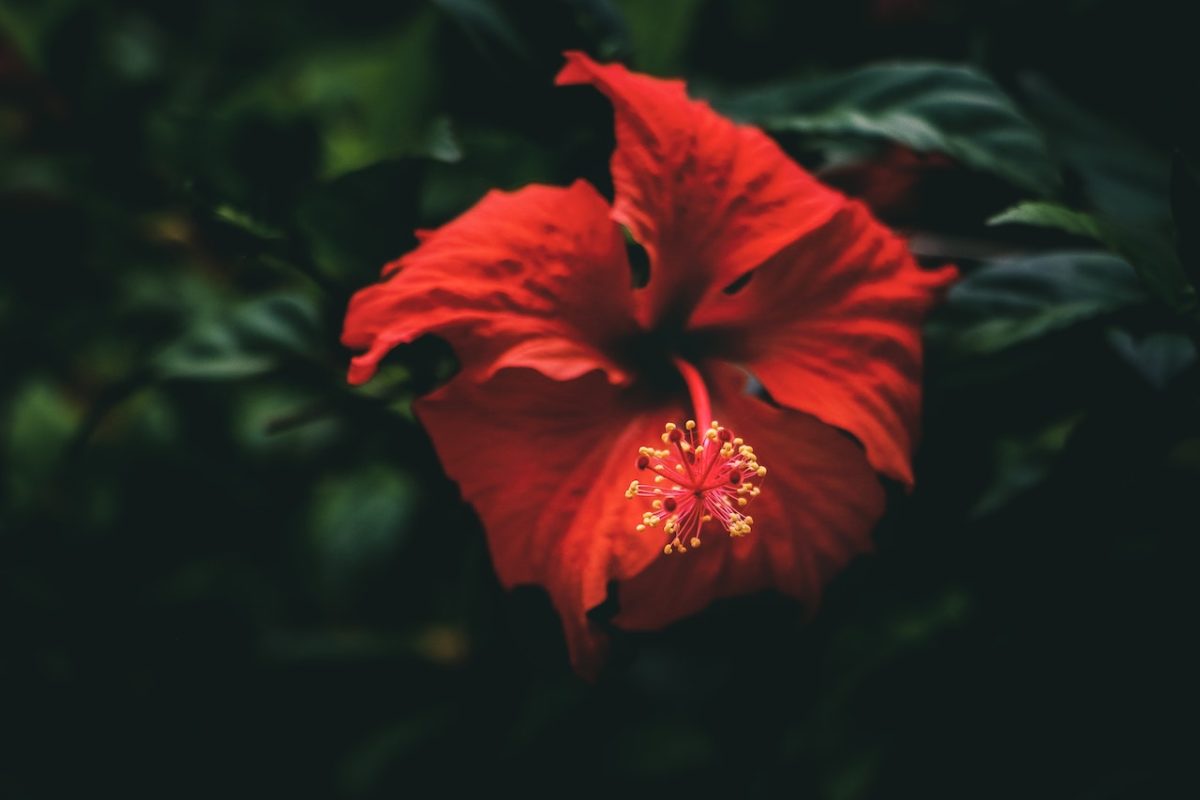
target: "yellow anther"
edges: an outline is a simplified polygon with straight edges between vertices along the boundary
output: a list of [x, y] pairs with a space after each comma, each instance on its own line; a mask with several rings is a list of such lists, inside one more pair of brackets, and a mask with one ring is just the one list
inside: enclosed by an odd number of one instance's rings
[[697, 548], [701, 545], [701, 540], [697, 537], [695, 537], [690, 540], [690, 544], [692, 548]]
[[686, 430], [694, 430], [696, 427], [696, 421], [689, 419], [685, 424]]
[[677, 463], [675, 466], [676, 471], [681, 472], [681, 473], [685, 471], [683, 465]]
[[654, 480], [655, 483], [662, 483], [664, 479], [662, 475], [655, 475]]
[[634, 479], [630, 484], [625, 493], [625, 498], [632, 498], [636, 495], [639, 485], [638, 481]]
[[710, 427], [715, 430], [720, 428], [720, 426], [717, 420], [712, 420], [710, 424]]
[[639, 532], [645, 531], [647, 526], [644, 524], [637, 524], [635, 530]]
[[732, 442], [734, 445], [739, 447], [744, 445], [744, 439], [740, 438], [734, 438]]
[[663, 504], [661, 500], [657, 500], [652, 501], [651, 506], [653, 509], [658, 510], [662, 508]]
[[747, 498], [743, 497], [737, 498], [737, 502], [739, 506], [746, 506], [749, 502]]
[[664, 548], [664, 554], [670, 555], [673, 551], [673, 547], [669, 542]]
[[712, 440], [716, 440], [718, 436], [717, 429], [711, 429], [706, 432], [706, 438]]
[[671, 422], [667, 422], [664, 427], [667, 432], [670, 432], [676, 429], [677, 426]]
[[704, 514], [701, 518], [702, 523], [703, 522], [709, 522], [713, 519], [712, 515], [708, 514]]
[[765, 466], [759, 466], [756, 472], [759, 477], [765, 476], [767, 470]]

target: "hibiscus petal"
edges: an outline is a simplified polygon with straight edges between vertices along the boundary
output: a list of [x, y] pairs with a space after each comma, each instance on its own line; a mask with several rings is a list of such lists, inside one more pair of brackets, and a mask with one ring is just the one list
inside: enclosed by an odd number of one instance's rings
[[741, 538], [731, 537], [711, 522], [704, 528], [702, 547], [657, 559], [646, 569], [618, 586], [619, 610], [613, 623], [627, 630], [653, 630], [697, 612], [716, 599], [773, 588], [799, 599], [810, 613], [815, 610], [824, 587], [854, 556], [872, 549], [871, 531], [885, 509], [883, 488], [860, 448], [838, 431], [805, 414], [775, 407], [741, 392], [746, 377], [730, 367], [709, 366], [707, 371], [717, 379], [712, 383], [714, 412], [721, 422], [753, 446], [760, 462], [769, 468], [759, 495], [744, 510], [754, 518], [753, 531]]
[[545, 587], [563, 620], [572, 662], [581, 673], [594, 674], [603, 660], [606, 637], [585, 616], [606, 599], [608, 582], [633, 576], [663, 552], [660, 537], [635, 533], [643, 508], [623, 496], [636, 471], [637, 448], [657, 441], [665, 421], [679, 418], [683, 410], [632, 405], [627, 396], [596, 371], [570, 381], [554, 381], [530, 369], [505, 369], [483, 384], [460, 377], [416, 404], [417, 414], [430, 433], [447, 474], [459, 483], [464, 498], [473, 505], [484, 525], [497, 574], [504, 585], [537, 584]]
[[614, 383], [628, 382], [629, 375], [606, 354], [611, 346], [634, 328], [630, 274], [620, 229], [610, 220], [607, 202], [587, 183], [579, 180], [568, 188], [532, 185], [512, 193], [491, 191], [471, 209], [436, 231], [422, 233], [418, 248], [384, 268], [387, 280], [361, 290], [350, 300], [342, 340], [347, 347], [367, 350], [352, 361], [350, 381], [357, 384], [370, 380], [381, 358], [394, 347], [429, 333], [449, 339], [469, 375], [482, 381], [503, 367], [526, 366], [563, 381], [600, 368]]
[[911, 454], [919, 429], [922, 358], [921, 322], [946, 285], [957, 276], [953, 267], [925, 271], [917, 265], [904, 241], [875, 220], [862, 204], [848, 200], [837, 214], [818, 229], [794, 242], [756, 270], [747, 285], [731, 296], [715, 291], [702, 301], [691, 321], [694, 329], [719, 344], [725, 356], [751, 369], [777, 403], [812, 415], [855, 436], [864, 446], [870, 463], [881, 472], [912, 487]]
[[587, 83], [596, 86], [614, 105], [617, 146], [611, 164], [615, 190], [613, 214], [646, 250], [651, 262], [650, 283], [638, 294], [638, 318], [649, 329], [665, 318], [682, 322], [705, 290], [724, 288], [784, 247], [826, 221], [845, 202], [841, 195], [823, 186], [788, 158], [768, 136], [749, 126], [738, 125], [714, 112], [706, 102], [689, 100], [682, 81], [658, 79], [630, 72], [620, 65], [599, 65], [580, 52], [567, 52], [567, 64], [556, 78], [559, 85]]

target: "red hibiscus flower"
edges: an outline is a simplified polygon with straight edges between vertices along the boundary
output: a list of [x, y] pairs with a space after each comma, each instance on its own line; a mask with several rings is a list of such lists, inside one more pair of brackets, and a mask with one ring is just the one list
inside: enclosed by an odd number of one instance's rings
[[[353, 360], [349, 380], [364, 383], [390, 348], [430, 333], [447, 339], [463, 364], [459, 375], [415, 405], [447, 471], [481, 517], [501, 582], [544, 585], [563, 620], [572, 662], [589, 675], [602, 663], [606, 636], [587, 616], [617, 584], [617, 629], [653, 630], [699, 610], [716, 598], [775, 587], [814, 608], [825, 583], [855, 555], [868, 549], [885, 501], [878, 473], [911, 486], [911, 453], [919, 417], [921, 360], [920, 322], [955, 270], [922, 271], [901, 240], [875, 221], [865, 207], [820, 184], [757, 129], [735, 124], [687, 97], [682, 81], [653, 79], [570, 52], [558, 84], [593, 84], [615, 107], [617, 145], [611, 164], [616, 195], [611, 205], [583, 180], [565, 188], [535, 185], [510, 193], [494, 191], [445, 227], [422, 234], [418, 248], [385, 267], [385, 281], [361, 290], [350, 303], [342, 341], [364, 352]], [[621, 226], [647, 251], [649, 282], [634, 287]]]

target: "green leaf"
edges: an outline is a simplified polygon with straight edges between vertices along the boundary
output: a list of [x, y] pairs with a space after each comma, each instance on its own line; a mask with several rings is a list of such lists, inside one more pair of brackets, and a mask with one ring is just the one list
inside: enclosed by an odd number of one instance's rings
[[1139, 226], [1156, 225], [1164, 221], [1169, 211], [1167, 206], [1170, 166], [1166, 157], [1111, 121], [1089, 111], [1036, 76], [1027, 76], [1020, 82], [1027, 112], [1047, 138], [1051, 153], [1080, 183], [1089, 206], [1105, 216]]
[[505, 15], [489, 0], [433, 0], [433, 4], [455, 20], [475, 47], [485, 54], [491, 54], [496, 45], [522, 58], [529, 59], [529, 50], [522, 38]]
[[1180, 333], [1160, 331], [1138, 338], [1127, 330], [1115, 328], [1108, 332], [1108, 339], [1114, 350], [1152, 386], [1161, 391], [1165, 390], [1181, 375], [1196, 363], [1197, 351], [1195, 343], [1188, 337]]
[[359, 286], [376, 280], [383, 265], [415, 246], [414, 229], [418, 227], [419, 199], [427, 164], [425, 160], [408, 159], [401, 161], [389, 161], [318, 184], [306, 193], [298, 207], [297, 221], [313, 258], [325, 274], [334, 275], [343, 285]]
[[989, 77], [966, 67], [921, 63], [870, 66], [847, 73], [767, 87], [719, 104], [725, 112], [773, 131], [791, 131], [815, 137], [863, 137], [896, 141], [917, 151], [944, 153], [975, 169], [995, 174], [1015, 184], [1043, 196], [1054, 193], [1060, 180], [1042, 136]]
[[1177, 312], [1190, 313], [1197, 308], [1197, 292], [1190, 284], [1177, 256], [1168, 243], [1151, 231], [1131, 228], [1111, 220], [1066, 208], [1050, 202], [1026, 202], [1005, 211], [989, 220], [990, 225], [1016, 223], [1056, 229], [1075, 235], [1094, 239], [1133, 265], [1146, 286], [1155, 296]]
[[1055, 203], [1040, 201], [1030, 201], [1021, 203], [1006, 210], [988, 220], [987, 225], [1021, 224], [1058, 229], [1064, 232], [1098, 241], [1102, 240], [1101, 228], [1096, 219], [1089, 214], [1067, 208]]
[[929, 327], [930, 339], [958, 355], [983, 355], [995, 353], [1070, 326], [1144, 301], [1145, 295], [1132, 268], [1124, 261], [1110, 254], [1090, 251], [1064, 251], [1041, 255], [993, 262], [966, 276], [950, 290], [945, 304]]
[[1181, 314], [1195, 314], [1198, 305], [1197, 290], [1189, 281], [1175, 249], [1170, 242], [1156, 232], [1128, 227], [1111, 221], [1101, 220], [1101, 227], [1104, 242], [1111, 250], [1127, 259], [1136, 269], [1149, 290], [1173, 310]]
[[1071, 435], [1083, 419], [1082, 415], [1074, 415], [1054, 422], [1032, 436], [1003, 438], [995, 444], [995, 479], [972, 509], [972, 515], [978, 517], [984, 516], [1002, 508], [1012, 500], [1040, 484], [1049, 474]]
[[0, 38], [6, 38], [15, 45], [23, 57], [35, 66], [43, 67], [43, 49], [47, 35], [81, 4], [81, 0], [38, 0], [38, 2], [16, 3], [0, 3]]
[[324, 177], [334, 177], [388, 159], [409, 156], [428, 156], [455, 161], [460, 155], [446, 120], [438, 112], [435, 47], [436, 17], [430, 13], [419, 15], [400, 32], [361, 46], [327, 48], [279, 68], [241, 90], [224, 111], [235, 114], [251, 111], [284, 119], [306, 118], [314, 120], [321, 139]]
[[181, 337], [158, 355], [155, 366], [160, 377], [205, 380], [230, 380], [251, 377], [273, 371], [290, 361], [311, 360], [324, 352], [321, 329], [316, 310], [307, 297], [291, 294], [279, 294], [251, 301], [221, 315], [202, 319]]
[[18, 506], [33, 502], [47, 482], [82, 418], [82, 410], [68, 398], [61, 388], [46, 380], [34, 379], [22, 386], [14, 395], [5, 422], [8, 433], [5, 444], [4, 461], [7, 468], [4, 482], [9, 498]]
[[637, 68], [641, 71], [661, 75], [678, 72], [682, 53], [704, 0], [656, 0], [652, 3], [641, 0], [617, 0], [629, 25]]
[[284, 232], [247, 212], [228, 203], [224, 203], [217, 206], [213, 211], [213, 216], [218, 220], [254, 238], [269, 241], [277, 241], [285, 238]]
[[373, 464], [349, 474], [326, 478], [317, 485], [309, 515], [311, 540], [317, 557], [318, 568], [324, 580], [331, 582], [335, 587], [346, 588], [368, 567], [394, 552], [404, 535], [416, 504], [416, 490], [411, 478], [386, 465]]

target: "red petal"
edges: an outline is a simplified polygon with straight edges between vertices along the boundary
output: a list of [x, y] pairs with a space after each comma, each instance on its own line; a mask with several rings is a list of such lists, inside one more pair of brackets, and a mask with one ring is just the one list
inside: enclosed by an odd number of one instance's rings
[[691, 323], [698, 329], [706, 329], [725, 347], [725, 355], [750, 369], [779, 404], [810, 414], [855, 436], [864, 445], [869, 461], [878, 471], [912, 486], [911, 456], [919, 425], [922, 355], [921, 322], [944, 288], [958, 274], [952, 266], [933, 271], [919, 269], [904, 242], [872, 218], [863, 205], [849, 200], [833, 219], [785, 249], [754, 272], [748, 284], [732, 297], [715, 291], [703, 301]]
[[768, 473], [762, 483], [762, 493], [744, 509], [754, 518], [754, 530], [743, 538], [730, 537], [713, 523], [706, 525], [702, 547], [660, 558], [635, 577], [619, 584], [620, 610], [613, 622], [628, 630], [653, 630], [699, 611], [715, 599], [773, 588], [799, 599], [810, 612], [816, 608], [823, 588], [853, 557], [872, 548], [871, 532], [884, 510], [884, 492], [860, 448], [836, 430], [807, 415], [774, 407], [740, 392], [745, 378], [730, 367], [709, 368], [716, 376], [713, 396], [715, 416], [752, 446]]
[[651, 263], [650, 282], [638, 296], [639, 318], [648, 329], [665, 316], [683, 320], [701, 294], [711, 288], [721, 289], [827, 219], [845, 202], [839, 194], [823, 186], [790, 159], [761, 130], [736, 124], [714, 112], [705, 102], [688, 100], [683, 82], [633, 74], [620, 65], [599, 65], [580, 52], [567, 52], [567, 64], [557, 77], [557, 84], [591, 83], [611, 99], [615, 112], [617, 147], [611, 163], [616, 195], [612, 214], [645, 247]]
[[429, 430], [447, 473], [459, 483], [464, 498], [474, 506], [484, 525], [497, 574], [504, 585], [535, 584], [544, 585], [563, 620], [573, 665], [584, 674], [594, 674], [603, 660], [605, 637], [586, 619], [586, 612], [605, 601], [609, 581], [633, 576], [662, 553], [663, 541], [634, 532], [644, 507], [623, 497], [630, 481], [638, 476], [635, 465], [639, 447], [656, 442], [665, 421], [681, 417], [682, 409], [649, 410], [634, 406], [597, 371], [568, 382], [553, 381], [529, 369], [504, 370], [483, 385], [460, 377], [417, 404], [418, 415]]
[[607, 347], [633, 329], [630, 272], [620, 231], [610, 218], [606, 201], [587, 182], [579, 181], [569, 187], [530, 186], [512, 193], [492, 191], [464, 214], [436, 231], [423, 233], [419, 247], [384, 269], [387, 281], [364, 288], [351, 299], [342, 339], [347, 347], [367, 349], [352, 361], [350, 381], [362, 384], [373, 375], [381, 358], [395, 346], [433, 332], [449, 340], [469, 375], [483, 380], [505, 366], [528, 366], [558, 380], [568, 380], [598, 368], [606, 371], [613, 382], [626, 382], [629, 376], [605, 354]]

